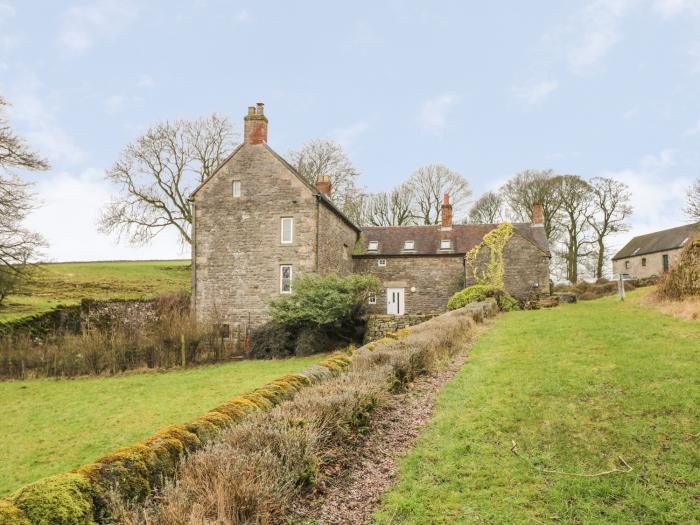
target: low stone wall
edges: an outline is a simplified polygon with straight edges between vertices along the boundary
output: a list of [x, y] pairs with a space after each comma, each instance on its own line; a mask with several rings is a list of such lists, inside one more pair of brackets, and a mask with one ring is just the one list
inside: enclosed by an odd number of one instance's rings
[[106, 300], [102, 301], [82, 301], [80, 308], [80, 324], [82, 330], [101, 329], [116, 325], [125, 326], [137, 330], [150, 323], [156, 321], [158, 315], [155, 302], [151, 300]]
[[383, 315], [375, 314], [368, 316], [364, 340], [371, 341], [383, 338], [387, 332], [395, 332], [402, 328], [419, 324], [440, 315], [440, 313], [435, 313], [431, 314], [421, 314], [397, 316], [391, 315]]

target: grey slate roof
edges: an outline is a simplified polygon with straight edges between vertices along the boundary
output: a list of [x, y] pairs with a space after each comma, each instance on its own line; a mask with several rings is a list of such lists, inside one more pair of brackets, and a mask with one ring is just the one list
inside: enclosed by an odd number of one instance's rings
[[695, 223], [643, 235], [635, 237], [613, 256], [612, 260], [616, 260], [653, 253], [664, 251], [674, 250], [682, 248], [686, 245], [688, 240], [700, 235], [700, 223]]
[[[462, 224], [454, 226], [449, 230], [442, 230], [440, 225], [423, 225], [376, 227], [363, 227], [360, 240], [363, 253], [352, 255], [356, 256], [434, 255], [438, 254], [451, 255], [464, 255], [475, 246], [481, 242], [485, 234], [496, 228], [497, 224]], [[543, 228], [524, 223], [513, 224], [515, 233], [530, 241], [546, 255], [549, 256], [549, 248]], [[451, 239], [451, 247], [448, 251], [440, 248], [442, 239]], [[414, 241], [414, 250], [404, 250], [404, 241]], [[377, 250], [368, 251], [368, 246], [371, 241], [377, 241]]]

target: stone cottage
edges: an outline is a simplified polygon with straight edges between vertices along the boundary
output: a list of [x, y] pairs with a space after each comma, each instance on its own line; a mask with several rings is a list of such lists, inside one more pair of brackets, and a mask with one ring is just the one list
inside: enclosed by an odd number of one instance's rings
[[612, 258], [614, 275], [627, 274], [635, 278], [644, 278], [663, 275], [678, 262], [681, 253], [691, 240], [700, 237], [700, 223], [694, 223], [634, 237], [620, 250]]
[[[465, 283], [464, 255], [497, 225], [453, 225], [450, 199], [445, 195], [441, 225], [360, 228], [347, 218], [330, 200], [332, 188], [329, 180], [325, 179], [311, 185], [289, 164], [267, 145], [268, 125], [263, 104], [248, 108], [244, 121], [244, 141], [190, 197], [193, 207], [192, 264], [192, 301], [198, 319], [221, 323], [238, 338], [265, 321], [267, 302], [276, 295], [293, 293], [295, 277], [307, 273], [348, 275], [353, 272], [374, 274], [382, 280], [382, 292], [369, 298], [370, 311], [398, 315], [444, 311], [449, 297]], [[505, 252], [507, 289], [514, 295], [523, 298], [549, 286], [549, 252], [539, 211], [533, 224], [515, 224], [513, 236]]]

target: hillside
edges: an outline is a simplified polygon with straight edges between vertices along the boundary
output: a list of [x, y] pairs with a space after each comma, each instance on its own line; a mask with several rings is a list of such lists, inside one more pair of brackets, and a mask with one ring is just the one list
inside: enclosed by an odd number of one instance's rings
[[169, 261], [134, 261], [100, 262], [58, 263], [38, 265], [30, 280], [16, 294], [9, 296], [0, 308], [0, 322], [13, 320], [50, 310], [59, 305], [69, 305], [79, 303], [81, 299], [129, 299], [148, 298], [163, 293], [190, 289], [190, 260], [185, 260]]

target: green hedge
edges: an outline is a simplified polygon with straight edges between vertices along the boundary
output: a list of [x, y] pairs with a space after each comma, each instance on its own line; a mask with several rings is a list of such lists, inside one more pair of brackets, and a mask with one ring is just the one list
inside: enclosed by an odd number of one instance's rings
[[485, 301], [489, 298], [495, 299], [501, 311], [510, 311], [518, 308], [518, 302], [503, 289], [489, 285], [483, 284], [477, 284], [468, 287], [454, 294], [448, 301], [448, 310], [453, 310], [461, 308], [471, 303]]
[[133, 445], [121, 448], [110, 454], [70, 472], [49, 477], [21, 488], [0, 502], [0, 525], [90, 525], [109, 522], [106, 503], [109, 491], [115, 489], [127, 500], [140, 501], [161, 484], [164, 478], [173, 477], [183, 457], [190, 452], [201, 448], [225, 429], [240, 421], [251, 412], [268, 410], [282, 401], [290, 398], [303, 387], [320, 382], [329, 377], [340, 375], [348, 369], [353, 357], [347, 354], [337, 354], [300, 373], [286, 375], [260, 388], [233, 398], [187, 424], [172, 425]]

